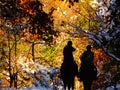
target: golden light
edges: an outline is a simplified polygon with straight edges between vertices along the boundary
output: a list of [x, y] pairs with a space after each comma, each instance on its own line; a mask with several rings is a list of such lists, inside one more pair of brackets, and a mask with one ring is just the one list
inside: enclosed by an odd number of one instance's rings
[[27, 11], [25, 12], [29, 12], [28, 13], [35, 16], [36, 15], [36, 11], [35, 13], [34, 8], [30, 7], [31, 3], [31, 1], [29, 0], [18, 0], [19, 5]]

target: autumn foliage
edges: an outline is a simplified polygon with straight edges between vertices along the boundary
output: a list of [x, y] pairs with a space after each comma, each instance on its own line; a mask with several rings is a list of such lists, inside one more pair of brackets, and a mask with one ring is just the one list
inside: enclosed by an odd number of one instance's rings
[[[93, 44], [93, 49], [92, 49], [95, 54], [94, 59], [94, 63], [98, 69], [100, 71], [104, 71], [104, 67], [107, 63], [111, 61], [111, 58], [106, 54], [105, 54], [101, 48], [94, 46], [95, 43], [82, 33], [78, 33], [75, 28], [68, 26], [68, 22], [73, 23], [77, 26], [83, 28], [81, 29], [85, 29], [86, 32], [90, 31], [97, 32], [101, 25], [98, 20], [95, 16], [96, 6], [98, 5], [94, 4], [92, 8], [89, 3], [93, 4], [91, 0], [86, 0], [86, 2], [82, 2], [82, 0], [29, 0], [1, 0], [0, 3], [0, 61], [0, 69], [1, 73], [0, 78], [6, 78], [6, 80], [2, 83], [5, 85], [10, 85], [10, 79], [12, 75], [16, 75], [17, 76], [18, 84], [15, 84], [21, 87], [25, 87], [30, 86], [33, 82], [33, 78], [29, 76], [26, 72], [22, 70], [22, 63], [28, 70], [28, 68], [32, 70], [34, 65], [33, 63], [36, 62], [39, 64], [43, 64], [47, 66], [60, 67], [63, 60], [63, 48], [66, 44], [68, 40], [72, 40], [73, 42], [73, 46], [77, 49], [74, 53], [74, 58], [79, 68], [81, 63], [80, 60], [80, 55], [86, 50], [86, 46], [89, 44]], [[100, 82], [100, 84], [99, 85], [95, 84], [96, 88], [101, 87], [105, 87], [103, 86], [109, 83], [105, 83], [104, 85], [103, 81], [106, 80], [107, 73], [103, 73], [105, 74], [100, 75], [98, 82]], [[43, 81], [43, 77], [40, 76], [42, 75], [37, 75], [42, 79]], [[11, 86], [15, 87], [12, 82]], [[30, 63], [28, 62], [32, 62], [32, 64]], [[9, 73], [8, 75], [5, 73]], [[112, 49], [111, 47], [108, 48]], [[35, 60], [32, 59], [34, 58]]]

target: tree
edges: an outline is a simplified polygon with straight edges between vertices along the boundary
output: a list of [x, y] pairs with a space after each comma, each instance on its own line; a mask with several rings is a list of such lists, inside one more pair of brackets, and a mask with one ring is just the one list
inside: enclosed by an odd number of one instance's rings
[[[41, 2], [37, 0], [31, 0], [33, 1], [27, 0], [2, 0], [1, 2], [0, 0], [0, 5], [1, 11], [0, 9], [1, 17], [0, 15], [1, 20], [5, 23], [10, 23], [11, 26], [15, 26], [14, 25], [23, 23], [27, 25], [27, 28], [29, 32], [33, 34], [37, 34], [39, 39], [43, 40], [47, 42], [51, 42], [53, 40], [53, 36], [56, 35], [57, 32], [54, 31], [54, 26], [53, 21], [52, 14], [54, 10], [54, 8], [50, 8], [52, 9], [48, 12], [48, 14], [44, 12], [42, 6], [43, 6]], [[2, 24], [1, 27], [5, 27], [7, 25]]]
[[[30, 42], [34, 42], [34, 40], [38, 39], [42, 41], [48, 42], [49, 45], [53, 40], [53, 36], [56, 35], [57, 31], [56, 33], [53, 29], [54, 29], [53, 21], [51, 13], [55, 10], [53, 9], [52, 8], [48, 14], [43, 11], [41, 2], [37, 0], [31, 0], [33, 1], [27, 0], [1, 0], [0, 3], [0, 32], [4, 32], [5, 32], [5, 36], [1, 33], [0, 34], [0, 35], [4, 36], [4, 38], [2, 37], [0, 42], [1, 44], [1, 51], [2, 51], [0, 59], [5, 61], [3, 62], [0, 62], [1, 63], [6, 63], [4, 64], [8, 66], [5, 69], [6, 72], [9, 72], [9, 75], [7, 75], [9, 78], [10, 87], [16, 87], [17, 89], [17, 78], [19, 71], [17, 67], [20, 67], [18, 66], [17, 65], [17, 53], [18, 49], [17, 47], [17, 43], [22, 37], [26, 37], [24, 35], [24, 30], [26, 30], [26, 33], [30, 33], [28, 34], [32, 36], [30, 37], [38, 36], [29, 40], [30, 36], [28, 39]], [[6, 46], [3, 45], [6, 44]]]
[[89, 31], [87, 32], [79, 27], [78, 27], [75, 25], [69, 23], [69, 25], [77, 29], [77, 32], [78, 30], [81, 34], [81, 32], [88, 35], [88, 37], [97, 43], [97, 45], [98, 45], [102, 48], [105, 53], [117, 61], [120, 61], [120, 54], [118, 53], [120, 50], [119, 46], [120, 46], [120, 20], [119, 22], [120, 18], [120, 2], [118, 0], [114, 1], [115, 0], [109, 0], [111, 1], [107, 2], [103, 0], [99, 2], [98, 10], [96, 15], [97, 15], [98, 18], [102, 25], [102, 27], [96, 32]]

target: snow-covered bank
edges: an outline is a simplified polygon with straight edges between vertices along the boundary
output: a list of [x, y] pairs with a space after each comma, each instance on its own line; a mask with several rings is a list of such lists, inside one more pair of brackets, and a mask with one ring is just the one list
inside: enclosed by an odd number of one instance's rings
[[[27, 87], [22, 87], [18, 89], [17, 90], [63, 90], [63, 83], [61, 79], [59, 77], [60, 72], [59, 71], [60, 67], [55, 67], [43, 65], [38, 63], [39, 62], [33, 62], [32, 59], [30, 63], [30, 61], [25, 63], [26, 62], [22, 62], [22, 59], [20, 63], [22, 70], [23, 70], [27, 73], [26, 74], [33, 78], [32, 85]], [[11, 88], [7, 87], [3, 88], [0, 88], [0, 90], [16, 90], [16, 89]], [[105, 89], [104, 90], [115, 90], [113, 86], [110, 86]], [[117, 90], [120, 90], [120, 84], [119, 84], [116, 86]], [[98, 90], [102, 90], [104, 89], [96, 89]], [[104, 82], [105, 82], [105, 80], [101, 80]], [[75, 90], [77, 90], [76, 88]], [[82, 88], [81, 90], [83, 90]]]
[[[63, 90], [63, 87], [61, 86], [57, 89], [53, 89], [52, 87], [50, 88], [51, 87], [48, 88], [40, 86], [38, 87], [33, 86], [31, 87], [30, 87], [18, 89], [16, 90]], [[0, 88], [0, 90], [15, 90], [17, 89], [11, 88], [5, 87], [7, 88]], [[106, 90], [114, 90], [116, 89], [112, 86], [105, 89]], [[120, 84], [119, 84], [116, 86], [117, 90], [120, 90]], [[100, 90], [102, 89], [98, 89], [96, 90]]]

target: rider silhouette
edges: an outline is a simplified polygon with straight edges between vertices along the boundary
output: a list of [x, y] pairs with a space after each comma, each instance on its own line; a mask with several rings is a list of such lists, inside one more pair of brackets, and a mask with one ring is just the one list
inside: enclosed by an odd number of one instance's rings
[[97, 70], [95, 66], [94, 65], [94, 61], [93, 63], [94, 58], [94, 54], [91, 50], [91, 45], [89, 45], [86, 47], [87, 51], [84, 51], [82, 55], [80, 56], [81, 64], [80, 71], [79, 72], [78, 79], [79, 77], [82, 82], [83, 80], [84, 90], [91, 90], [92, 81], [98, 78], [96, 78], [97, 72]]
[[66, 90], [67, 86], [68, 88], [68, 90], [70, 90], [71, 87], [72, 89], [73, 90], [74, 90], [74, 82], [75, 74], [76, 76], [78, 72], [78, 68], [77, 65], [74, 60], [73, 53], [75, 50], [74, 46], [73, 48], [72, 45], [72, 41], [68, 41], [67, 45], [64, 47], [63, 52], [64, 60], [61, 66], [60, 73], [61, 71], [61, 75], [64, 85], [64, 89]]

